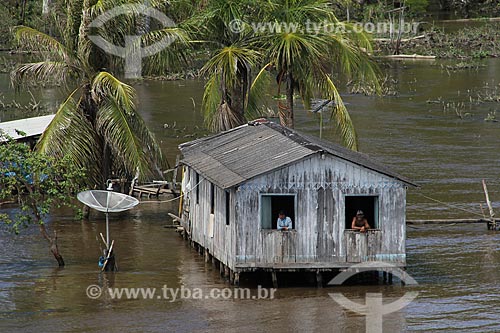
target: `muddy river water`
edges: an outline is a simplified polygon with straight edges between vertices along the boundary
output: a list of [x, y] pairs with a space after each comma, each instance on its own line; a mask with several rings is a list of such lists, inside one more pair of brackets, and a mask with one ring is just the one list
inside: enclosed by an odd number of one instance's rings
[[[24, 230], [18, 237], [0, 230], [0, 332], [227, 332], [231, 331], [260, 332], [318, 331], [325, 332], [365, 332], [365, 317], [340, 307], [328, 294], [339, 291], [351, 299], [363, 303], [367, 293], [382, 293], [386, 302], [400, 298], [406, 291], [418, 291], [418, 297], [405, 308], [384, 317], [384, 332], [500, 332], [500, 233], [488, 232], [485, 225], [415, 226], [408, 228], [407, 254], [409, 274], [418, 282], [418, 286], [384, 285], [361, 285], [318, 289], [311, 286], [293, 286], [277, 289], [273, 299], [228, 299], [209, 297], [198, 299], [167, 299], [158, 293], [149, 299], [113, 299], [105, 295], [97, 299], [88, 298], [85, 291], [89, 285], [110, 286], [118, 288], [144, 287], [155, 288], [197, 288], [206, 296], [215, 288], [231, 287], [219, 278], [218, 271], [208, 264], [172, 230], [164, 227], [170, 221], [167, 212], [177, 210], [178, 202], [168, 203], [145, 202], [127, 213], [111, 216], [111, 233], [117, 237], [116, 249], [120, 271], [115, 274], [99, 274], [96, 266], [100, 248], [95, 236], [104, 230], [104, 217], [94, 212], [89, 222], [74, 221], [71, 216], [61, 213], [51, 217], [51, 224], [60, 230], [60, 249], [68, 264], [63, 270], [56, 268], [45, 243], [35, 229]], [[474, 69], [453, 71], [446, 68], [447, 62], [413, 62], [395, 63], [383, 69], [395, 80], [399, 95], [381, 98], [358, 95], [344, 95], [359, 135], [361, 149], [422, 186], [418, 189], [409, 189], [407, 213], [409, 219], [481, 217], [479, 203], [484, 201], [480, 179], [486, 179], [495, 208], [500, 211], [500, 122], [484, 120], [494, 118], [500, 104], [495, 102], [476, 102], [496, 94], [500, 96], [500, 60], [491, 59]], [[158, 139], [171, 162], [178, 153], [176, 146], [198, 133], [203, 120], [199, 110], [204, 82], [194, 80], [167, 82], [148, 81], [136, 85], [140, 100], [140, 112]], [[318, 136], [319, 116], [300, 111], [297, 117], [297, 129]], [[28, 103], [29, 94], [15, 95], [9, 86], [7, 74], [0, 74], [0, 90], [5, 102], [13, 98]], [[47, 89], [40, 93], [44, 103], [51, 105], [61, 97], [59, 92]], [[19, 114], [0, 111], [2, 121], [19, 118]], [[325, 128], [322, 135], [329, 140], [334, 135]], [[249, 282], [252, 293], [258, 292], [254, 285]]]

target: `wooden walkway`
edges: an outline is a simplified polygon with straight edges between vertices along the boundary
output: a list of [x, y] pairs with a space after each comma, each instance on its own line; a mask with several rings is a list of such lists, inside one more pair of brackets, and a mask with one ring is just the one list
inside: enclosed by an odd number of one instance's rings
[[155, 197], [157, 198], [161, 195], [166, 195], [164, 194], [170, 195], [177, 196], [179, 195], [179, 191], [172, 187], [170, 181], [168, 184], [164, 183], [157, 183], [142, 185], [135, 185], [133, 189], [133, 196], [140, 198], [143, 196], [147, 196], [147, 198]]

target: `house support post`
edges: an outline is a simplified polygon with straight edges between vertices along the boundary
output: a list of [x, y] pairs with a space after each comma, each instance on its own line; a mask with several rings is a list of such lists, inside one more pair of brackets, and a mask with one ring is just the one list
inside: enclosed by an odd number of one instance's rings
[[239, 286], [240, 282], [240, 274], [239, 272], [235, 272], [234, 275], [234, 284], [235, 286]]
[[272, 281], [273, 285], [274, 288], [278, 288], [277, 273], [274, 269], [271, 273], [272, 277]]
[[220, 261], [219, 271], [221, 276], [224, 277], [225, 277], [225, 265], [221, 262]]
[[205, 251], [204, 255], [205, 257], [205, 261], [206, 263], [210, 262], [211, 258], [211, 256], [208, 249], [206, 248], [205, 247]]
[[323, 280], [322, 273], [319, 269], [317, 270], [316, 271], [316, 278], [317, 286], [318, 288], [322, 288], [323, 286]]

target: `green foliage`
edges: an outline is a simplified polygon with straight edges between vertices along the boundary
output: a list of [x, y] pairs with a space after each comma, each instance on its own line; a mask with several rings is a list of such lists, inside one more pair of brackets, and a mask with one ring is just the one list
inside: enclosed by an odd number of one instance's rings
[[[371, 52], [371, 43], [369, 38], [366, 34], [356, 31], [351, 24], [339, 22], [329, 8], [329, 2], [321, 0], [293, 1], [273, 0], [269, 8], [265, 8], [266, 21], [284, 22], [289, 26], [294, 23], [298, 23], [299, 27], [295, 31], [280, 33], [269, 33], [259, 38], [262, 42], [262, 49], [266, 50], [265, 57], [277, 74], [278, 94], [286, 90], [286, 95], [291, 96], [297, 91], [306, 109], [310, 109], [310, 103], [313, 98], [325, 99], [333, 101], [330, 116], [336, 128], [338, 135], [346, 147], [357, 149], [357, 138], [353, 123], [334, 82], [332, 72], [351, 79], [356, 79], [363, 84], [373, 84], [378, 92], [378, 68], [370, 59], [367, 52]], [[289, 97], [285, 105], [279, 102], [280, 111], [286, 110], [287, 125], [293, 123], [290, 119], [294, 111], [293, 103]], [[308, 30], [304, 22], [321, 22], [325, 27], [316, 32]]]
[[82, 189], [85, 176], [84, 170], [75, 168], [68, 157], [56, 158], [32, 151], [27, 145], [11, 141], [0, 145], [0, 202], [13, 200], [19, 204], [19, 208], [15, 214], [0, 213], [0, 222], [5, 224], [12, 229], [15, 233], [19, 233], [20, 229], [34, 223], [44, 224], [44, 217], [50, 213], [52, 209], [64, 206], [72, 206], [72, 200], [77, 192]]
[[[140, 180], [145, 180], [154, 175], [161, 176], [160, 170], [164, 165], [163, 156], [158, 144], [137, 111], [137, 100], [134, 89], [120, 80], [110, 72], [101, 68], [117, 69], [122, 60], [106, 54], [90, 41], [88, 34], [88, 24], [98, 16], [107, 10], [124, 3], [141, 4], [131, 0], [108, 0], [90, 1], [70, 0], [67, 7], [68, 29], [65, 35], [65, 42], [58, 38], [26, 26], [15, 27], [14, 32], [15, 39], [20, 48], [34, 53], [39, 61], [20, 65], [11, 73], [12, 80], [16, 87], [32, 83], [63, 84], [72, 91], [66, 99], [59, 107], [53, 120], [49, 125], [37, 145], [37, 151], [58, 158], [67, 157], [75, 167], [88, 169], [87, 183], [91, 186], [103, 187], [107, 179], [113, 176], [120, 177], [130, 177], [139, 171]], [[154, 70], [158, 73], [167, 67], [176, 65], [182, 62], [183, 54], [181, 45], [186, 41], [184, 32], [176, 28], [165, 28], [160, 30], [144, 30], [143, 42], [146, 46], [166, 36], [174, 38], [175, 42], [153, 57], [144, 59], [145, 70], [149, 73]], [[128, 35], [137, 29], [138, 12], [133, 11], [130, 15], [125, 15], [119, 20], [113, 20], [113, 26], [107, 26], [92, 32], [117, 45]], [[151, 6], [162, 1], [152, 1]]]
[[2, 22], [0, 25], [0, 48], [10, 45], [11, 41], [10, 27], [14, 26], [15, 22], [14, 18], [10, 15], [9, 11], [2, 7], [4, 5], [0, 4], [0, 22]]
[[[353, 125], [332, 78], [332, 71], [351, 78], [356, 78], [363, 84], [373, 83], [377, 87], [377, 68], [370, 60], [367, 53], [372, 49], [368, 35], [355, 31], [352, 25], [339, 22], [333, 14], [328, 1], [318, 0], [228, 1], [215, 0], [208, 3], [207, 7], [192, 19], [191, 28], [192, 33], [209, 42], [211, 57], [203, 68], [203, 73], [209, 78], [205, 87], [203, 108], [207, 125], [213, 130], [218, 131], [228, 129], [243, 123], [245, 119], [256, 117], [263, 108], [263, 98], [273, 85], [273, 81], [277, 83], [277, 95], [284, 93], [288, 96], [293, 96], [297, 92], [307, 110], [313, 98], [323, 98], [335, 101], [331, 110], [331, 116], [345, 145], [353, 149], [357, 149], [357, 140]], [[283, 125], [293, 127], [293, 102], [288, 97], [285, 103], [279, 102], [278, 107]], [[260, 29], [253, 29], [250, 23], [266, 22], [274, 26], [267, 25]], [[321, 23], [320, 31], [313, 31], [307, 22]], [[239, 26], [232, 25], [236, 19], [240, 22]]]
[[[497, 42], [500, 38], [500, 23], [487, 23], [476, 26], [465, 27], [453, 33], [447, 33], [441, 29], [433, 28], [426, 32], [425, 37], [420, 39], [410, 40], [402, 43], [401, 47], [402, 53], [407, 54], [432, 55], [441, 58], [474, 59], [480, 59], [486, 57], [496, 57], [500, 56], [500, 43]], [[390, 53], [389, 45], [379, 42], [377, 46], [381, 51], [381, 53]]]
[[424, 13], [429, 5], [429, 0], [406, 0], [405, 3], [409, 8], [410, 13], [415, 15]]

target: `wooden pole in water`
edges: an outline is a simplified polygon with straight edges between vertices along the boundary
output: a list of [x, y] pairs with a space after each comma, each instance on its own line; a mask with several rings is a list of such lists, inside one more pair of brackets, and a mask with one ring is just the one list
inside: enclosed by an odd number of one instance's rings
[[[179, 205], [179, 217], [183, 217], [182, 212], [183, 214], [183, 200], [182, 185], [181, 187]], [[176, 189], [175, 188], [176, 176], [177, 172], [175, 168], [174, 175], [175, 173], [172, 184], [172, 190]], [[184, 168], [182, 168], [182, 177], [182, 181], [184, 177]], [[179, 159], [179, 156], [177, 156], [177, 159]], [[175, 192], [173, 192], [174, 194], [175, 196]], [[178, 163], [177, 161], [176, 163]]]
[[277, 289], [278, 288], [278, 284], [277, 273], [274, 269], [271, 273], [272, 280], [273, 286], [273, 287]]
[[496, 229], [495, 213], [494, 212], [490, 201], [486, 183], [484, 179], [482, 181], [483, 189], [485, 194], [486, 200], [488, 206], [491, 219], [491, 227], [494, 229]]

